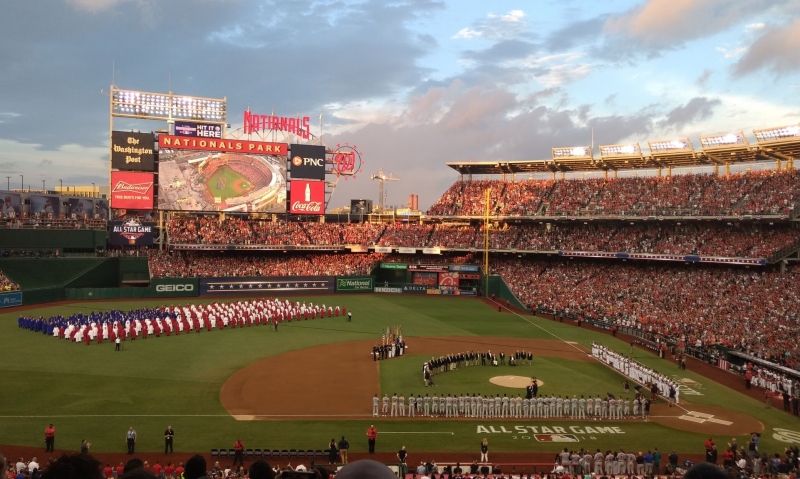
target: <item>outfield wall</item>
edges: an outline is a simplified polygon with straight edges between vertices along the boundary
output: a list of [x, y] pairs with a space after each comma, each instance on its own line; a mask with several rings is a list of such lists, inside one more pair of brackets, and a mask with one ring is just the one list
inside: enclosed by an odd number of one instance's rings
[[4, 228], [0, 237], [0, 249], [52, 250], [77, 249], [84, 250], [105, 249], [106, 245], [107, 234], [106, 230], [86, 230], [32, 229], [8, 229]]

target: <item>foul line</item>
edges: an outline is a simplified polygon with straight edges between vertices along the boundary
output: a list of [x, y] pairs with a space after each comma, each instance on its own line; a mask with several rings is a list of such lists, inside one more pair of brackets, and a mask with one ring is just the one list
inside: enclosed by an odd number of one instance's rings
[[153, 417], [221, 417], [234, 418], [238, 416], [245, 416], [257, 418], [261, 417], [268, 418], [272, 417], [276, 418], [285, 417], [310, 418], [319, 418], [342, 417], [346, 418], [361, 417], [372, 417], [368, 414], [348, 414], [300, 415], [251, 415], [215, 414], [115, 414], [88, 414], [84, 415], [1, 415], [0, 419], [32, 418], [35, 419], [58, 418], [106, 418]]
[[443, 432], [427, 431], [423, 432], [403, 431], [391, 431], [387, 432], [382, 430], [381, 434], [447, 434], [454, 435], [454, 432]]
[[[641, 384], [634, 380], [633, 378], [629, 377], [622, 372], [617, 370], [610, 365], [599, 359], [589, 352], [583, 351], [573, 342], [567, 341], [554, 333], [534, 323], [518, 313], [504, 306], [496, 301], [491, 300], [500, 307], [515, 315], [521, 319], [547, 333], [584, 354], [586, 354], [594, 360], [626, 378], [636, 383]], [[687, 412], [689, 412], [681, 404], [677, 403], [674, 405]]]

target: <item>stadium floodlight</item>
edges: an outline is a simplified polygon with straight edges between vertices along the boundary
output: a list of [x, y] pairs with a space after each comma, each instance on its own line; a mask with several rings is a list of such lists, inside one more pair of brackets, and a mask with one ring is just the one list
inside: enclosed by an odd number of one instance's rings
[[610, 157], [624, 158], [625, 157], [636, 158], [641, 157], [641, 149], [639, 143], [635, 143], [631, 144], [607, 145], [599, 147], [601, 157], [605, 158]]
[[753, 130], [756, 139], [759, 144], [766, 143], [792, 141], [796, 141], [800, 140], [800, 125], [792, 125], [790, 126], [778, 127], [763, 129]]
[[688, 138], [683, 139], [650, 141], [648, 141], [648, 144], [651, 154], [662, 153], [674, 153], [693, 152], [694, 150], [692, 143]]
[[700, 137], [699, 140], [703, 150], [716, 149], [724, 149], [747, 148], [748, 144], [746, 138], [742, 132], [737, 133], [732, 133], [708, 136]]
[[177, 95], [171, 93], [165, 94], [123, 90], [111, 86], [111, 116], [158, 120], [183, 120], [198, 121], [215, 124], [226, 124], [226, 99], [216, 99]]
[[552, 158], [555, 160], [560, 159], [583, 158], [593, 158], [592, 147], [564, 147], [562, 148], [552, 148]]

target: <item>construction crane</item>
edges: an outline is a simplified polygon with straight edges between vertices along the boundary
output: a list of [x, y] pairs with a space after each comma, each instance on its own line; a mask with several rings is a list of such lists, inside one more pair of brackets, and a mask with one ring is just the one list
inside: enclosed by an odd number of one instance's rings
[[400, 178], [394, 178], [391, 173], [387, 177], [383, 172], [382, 168], [379, 168], [379, 173], [376, 175], [371, 175], [371, 180], [379, 180], [379, 201], [378, 208], [380, 212], [384, 211], [385, 198], [384, 193], [385, 188], [384, 183], [386, 181], [400, 181]]

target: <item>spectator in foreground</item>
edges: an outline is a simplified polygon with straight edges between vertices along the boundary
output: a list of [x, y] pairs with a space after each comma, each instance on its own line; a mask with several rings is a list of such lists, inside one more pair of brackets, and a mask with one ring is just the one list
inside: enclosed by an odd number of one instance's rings
[[373, 460], [360, 460], [351, 463], [343, 467], [336, 475], [337, 479], [396, 479], [396, 476], [386, 465]]
[[274, 473], [272, 468], [266, 461], [262, 460], [258, 460], [251, 464], [249, 471], [249, 479], [274, 479]]
[[729, 477], [723, 470], [716, 466], [708, 463], [698, 463], [691, 468], [683, 477], [686, 479], [729, 479]]
[[206, 478], [206, 462], [204, 457], [200, 455], [194, 455], [188, 460], [185, 465], [184, 476], [185, 479], [193, 479]]
[[43, 473], [41, 479], [103, 479], [103, 475], [101, 471], [101, 463], [90, 455], [84, 454], [75, 454], [67, 455], [65, 454], [52, 463]]

